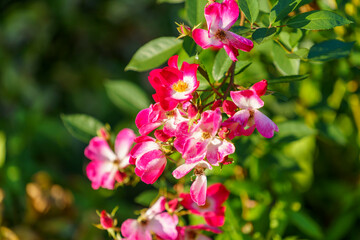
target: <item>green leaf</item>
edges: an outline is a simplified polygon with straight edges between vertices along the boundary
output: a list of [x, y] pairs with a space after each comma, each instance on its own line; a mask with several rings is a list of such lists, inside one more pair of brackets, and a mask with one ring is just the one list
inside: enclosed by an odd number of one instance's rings
[[128, 112], [134, 114], [138, 113], [142, 109], [149, 107], [150, 103], [144, 91], [139, 87], [135, 84], [131, 82], [123, 80], [117, 81], [110, 81], [105, 84], [106, 91], [111, 101], [119, 108], [125, 112]]
[[329, 40], [318, 44], [313, 45], [310, 49], [308, 56], [309, 61], [310, 60], [317, 61], [326, 61], [340, 58], [345, 57], [349, 55], [353, 46], [355, 42], [344, 42], [337, 40]]
[[268, 80], [268, 84], [286, 83], [292, 82], [295, 81], [301, 81], [309, 77], [307, 76], [309, 75], [291, 75], [289, 76], [284, 76]]
[[5, 161], [6, 157], [6, 136], [4, 132], [2, 131], [0, 131], [0, 168], [2, 167]]
[[310, 30], [321, 30], [334, 28], [334, 27], [352, 23], [353, 22], [335, 13], [329, 11], [321, 10], [315, 10], [317, 11], [312, 11], [301, 14], [292, 18], [287, 22], [287, 26], [294, 28], [300, 28]]
[[299, 72], [300, 60], [298, 59], [291, 59], [287, 57], [285, 50], [276, 43], [274, 41], [272, 49], [274, 63], [278, 70], [284, 75], [297, 75]]
[[238, 0], [238, 4], [241, 10], [244, 14], [247, 19], [252, 23], [254, 23], [256, 20], [258, 16], [259, 12], [259, 5], [258, 0]]
[[185, 3], [185, 10], [189, 21], [192, 26], [195, 26], [203, 22], [205, 22], [204, 10], [205, 6], [208, 2], [207, 0], [186, 0]]
[[263, 41], [269, 38], [275, 34], [276, 32], [276, 28], [260, 28], [256, 30], [252, 35], [253, 40], [259, 44]]
[[233, 26], [230, 30], [230, 31], [235, 33], [239, 35], [241, 35], [251, 31], [251, 28], [246, 27], [242, 26]]
[[240, 74], [241, 73], [247, 69], [252, 63], [253, 62], [245, 61], [237, 61], [235, 66], [234, 75]]
[[288, 215], [291, 222], [300, 230], [304, 233], [306, 234], [313, 239], [322, 239], [323, 235], [322, 231], [320, 227], [317, 222], [316, 222], [308, 215], [303, 212], [300, 212], [288, 211]]
[[144, 206], [149, 206], [152, 202], [157, 196], [158, 195], [158, 191], [156, 190], [148, 190], [143, 192], [135, 198], [135, 202]]
[[280, 39], [288, 48], [292, 49], [297, 46], [303, 35], [302, 30], [300, 29], [292, 29], [296, 31], [292, 32], [288, 32], [282, 31], [281, 32], [279, 35]]
[[63, 114], [62, 113], [61, 118], [66, 128], [70, 133], [73, 136], [79, 140], [80, 140], [87, 143], [89, 142], [91, 138], [97, 136], [97, 131], [104, 126], [100, 121], [90, 116], [83, 114], [75, 114], [67, 115]]
[[232, 61], [229, 57], [224, 49], [221, 49], [217, 54], [215, 59], [212, 71], [212, 74], [215, 81], [218, 81], [224, 77], [226, 72], [228, 71], [231, 66], [232, 62]]
[[[183, 48], [189, 56], [194, 56], [196, 53], [196, 47], [198, 46], [193, 39], [189, 37], [185, 37], [183, 41]], [[179, 66], [181, 66], [180, 63]]]
[[182, 40], [177, 39], [174, 37], [162, 37], [153, 40], [147, 43], [137, 50], [130, 62], [125, 68], [125, 71], [129, 70], [140, 71], [145, 71], [159, 66], [179, 51], [182, 45]]
[[307, 59], [308, 53], [309, 53], [309, 49], [301, 48], [297, 50], [290, 54], [287, 54], [287, 57], [294, 59], [303, 59], [303, 60]]
[[270, 22], [273, 23], [277, 21], [281, 20], [287, 16], [288, 16], [288, 14], [296, 9], [302, 1], [303, 0], [279, 0], [275, 6], [271, 9], [270, 16]]

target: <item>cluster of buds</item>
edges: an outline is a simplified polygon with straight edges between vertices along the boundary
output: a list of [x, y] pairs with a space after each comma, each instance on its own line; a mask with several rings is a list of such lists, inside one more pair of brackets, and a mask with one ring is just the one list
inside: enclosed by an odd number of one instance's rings
[[[200, 234], [202, 230], [218, 233], [225, 220], [225, 209], [222, 205], [229, 196], [229, 191], [220, 182], [207, 187], [206, 172], [216, 167], [232, 163], [230, 156], [235, 152], [235, 146], [232, 141], [236, 137], [251, 135], [256, 128], [263, 137], [270, 138], [279, 127], [259, 110], [265, 104], [261, 98], [267, 92], [267, 81], [263, 80], [248, 88], [237, 88], [232, 81], [224, 94], [219, 94], [220, 88], [211, 87], [215, 97], [213, 102], [207, 103], [208, 97], [201, 99], [201, 94], [198, 90], [199, 84], [197, 77], [199, 65], [184, 62], [178, 67], [178, 56], [176, 55], [168, 59], [168, 66], [161, 69], [155, 69], [150, 72], [148, 79], [155, 92], [153, 96], [155, 103], [140, 111], [135, 120], [140, 136], [136, 136], [132, 129], [123, 129], [118, 134], [112, 149], [109, 135], [103, 131], [96, 137], [91, 140], [85, 151], [85, 156], [91, 160], [85, 171], [94, 189], [103, 188], [114, 189], [116, 183], [122, 183], [134, 173], [146, 184], [154, 184], [163, 173], [169, 159], [178, 165], [172, 172], [173, 178], [180, 179], [192, 171], [194, 177], [189, 193], [179, 193], [168, 201], [165, 197], [161, 197], [148, 209], [143, 211], [138, 219], [128, 219], [121, 224], [121, 234], [127, 239], [152, 239], [152, 233], [160, 239], [198, 239], [208, 239], [205, 235]], [[254, 47], [252, 41], [228, 31], [240, 15], [236, 0], [225, 0], [221, 3], [209, 2], [205, 8], [205, 14], [208, 30], [195, 28], [193, 30], [183, 25], [179, 25], [179, 30], [183, 36], [192, 36], [195, 42], [203, 48], [224, 48], [231, 59], [237, 62], [238, 50], [249, 51]], [[193, 226], [178, 226], [178, 217], [186, 214], [202, 215], [206, 224]], [[105, 229], [112, 229], [112, 219], [102, 214], [101, 226]], [[172, 156], [177, 154], [180, 158], [174, 160]]]

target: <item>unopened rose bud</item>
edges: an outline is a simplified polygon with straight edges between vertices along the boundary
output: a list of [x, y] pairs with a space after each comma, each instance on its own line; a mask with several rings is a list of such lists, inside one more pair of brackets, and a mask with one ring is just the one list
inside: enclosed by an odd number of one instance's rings
[[168, 202], [168, 210], [172, 212], [176, 212], [175, 211], [178, 207], [179, 202], [178, 199], [174, 199]]
[[104, 209], [101, 213], [100, 218], [100, 223], [103, 228], [106, 229], [112, 228], [114, 226], [114, 222], [110, 214], [108, 214]]
[[197, 113], [198, 115], [198, 110], [195, 105], [191, 104], [188, 108], [187, 111], [189, 118], [193, 118], [196, 117]]
[[227, 127], [221, 127], [218, 133], [219, 137], [222, 139], [226, 139], [230, 131], [229, 130]]
[[213, 104], [211, 110], [215, 110], [216, 108], [221, 107], [222, 103], [222, 100], [216, 100]]
[[234, 102], [228, 100], [224, 100], [223, 105], [222, 103], [223, 110], [225, 113], [231, 116], [232, 116], [236, 113], [236, 109], [238, 108], [235, 104]]
[[192, 31], [190, 27], [186, 25], [182, 24], [175, 23], [178, 25], [177, 29], [180, 34], [178, 38], [182, 38], [186, 36], [190, 36], [191, 38], [192, 34]]
[[97, 131], [97, 135], [103, 139], [107, 141], [110, 139], [110, 135], [108, 131], [107, 132], [106, 128], [103, 127], [101, 128]]

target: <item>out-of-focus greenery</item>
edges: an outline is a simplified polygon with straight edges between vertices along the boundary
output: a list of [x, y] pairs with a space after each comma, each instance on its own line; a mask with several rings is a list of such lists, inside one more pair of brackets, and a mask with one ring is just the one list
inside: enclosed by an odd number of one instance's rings
[[[135, 187], [121, 187], [117, 191], [93, 190], [84, 173], [84, 168], [88, 162], [83, 155], [85, 144], [71, 137], [61, 123], [60, 115], [78, 113], [90, 115], [111, 126], [114, 132], [124, 127], [134, 128], [135, 111], [124, 106], [123, 99], [114, 99], [110, 93], [122, 87], [108, 79], [122, 79], [140, 86], [150, 99], [153, 92], [147, 81], [147, 74], [123, 70], [137, 49], [154, 38], [165, 36], [177, 36], [175, 21], [180, 22], [177, 16], [183, 14], [184, 4], [157, 3], [152, 0], [111, 0], [97, 1], [57, 0], [49, 1], [33, 0], [23, 1], [7, 0], [0, 3], [0, 167], [0, 232], [9, 239], [16, 239], [14, 233], [21, 239], [106, 239], [105, 234], [91, 225], [99, 221], [94, 209], [112, 210], [115, 205], [120, 206], [117, 216], [120, 221], [134, 216], [134, 211], [146, 206], [148, 197], [153, 195], [153, 187], [140, 183]], [[360, 1], [320, 0], [299, 10], [306, 11], [319, 8], [333, 10], [355, 23], [329, 30], [308, 32], [302, 47], [308, 48], [327, 39], [337, 39], [347, 42], [356, 41], [349, 57], [325, 62], [301, 62], [300, 73], [310, 75], [307, 79], [297, 82], [272, 84], [269, 88], [275, 94], [264, 97], [266, 113], [278, 124], [280, 131], [272, 140], [264, 139], [258, 134], [237, 140], [236, 163], [214, 171], [209, 178], [210, 182], [224, 182], [232, 193], [227, 205], [225, 232], [217, 239], [279, 239], [294, 236], [304, 239], [358, 239], [360, 235], [360, 165], [360, 68], [360, 17]], [[240, 84], [248, 85], [263, 79], [279, 79], [283, 62], [274, 60], [274, 54], [280, 53], [271, 40], [256, 46], [250, 54], [254, 62], [235, 80]], [[155, 187], [167, 184], [159, 180]], [[281, 41], [290, 37], [283, 34]], [[190, 223], [197, 223], [195, 217]]]

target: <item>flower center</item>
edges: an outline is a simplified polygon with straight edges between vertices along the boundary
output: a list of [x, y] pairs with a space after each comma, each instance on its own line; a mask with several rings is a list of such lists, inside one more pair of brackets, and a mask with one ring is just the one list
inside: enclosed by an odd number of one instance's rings
[[172, 86], [172, 89], [177, 92], [183, 92], [187, 90], [188, 86], [189, 85], [185, 82], [181, 80], [179, 81]]
[[205, 204], [201, 206], [197, 206], [200, 207], [198, 208], [205, 209], [209, 208], [210, 204], [208, 200], [206, 200]]
[[175, 116], [175, 111], [171, 110], [172, 111], [167, 111], [165, 114], [167, 118], [171, 118]]
[[254, 111], [253, 110], [249, 110], [250, 116], [248, 120], [247, 125], [249, 127], [253, 126], [255, 124], [254, 117]]
[[205, 139], [203, 140], [207, 139], [211, 138], [211, 137], [210, 133], [206, 132], [203, 132], [202, 135], [202, 139]]
[[225, 31], [224, 31], [220, 29], [216, 32], [215, 36], [216, 38], [222, 41], [226, 39], [226, 35]]
[[204, 168], [200, 167], [196, 167], [194, 170], [194, 174], [197, 176], [205, 174], [204, 173]]

